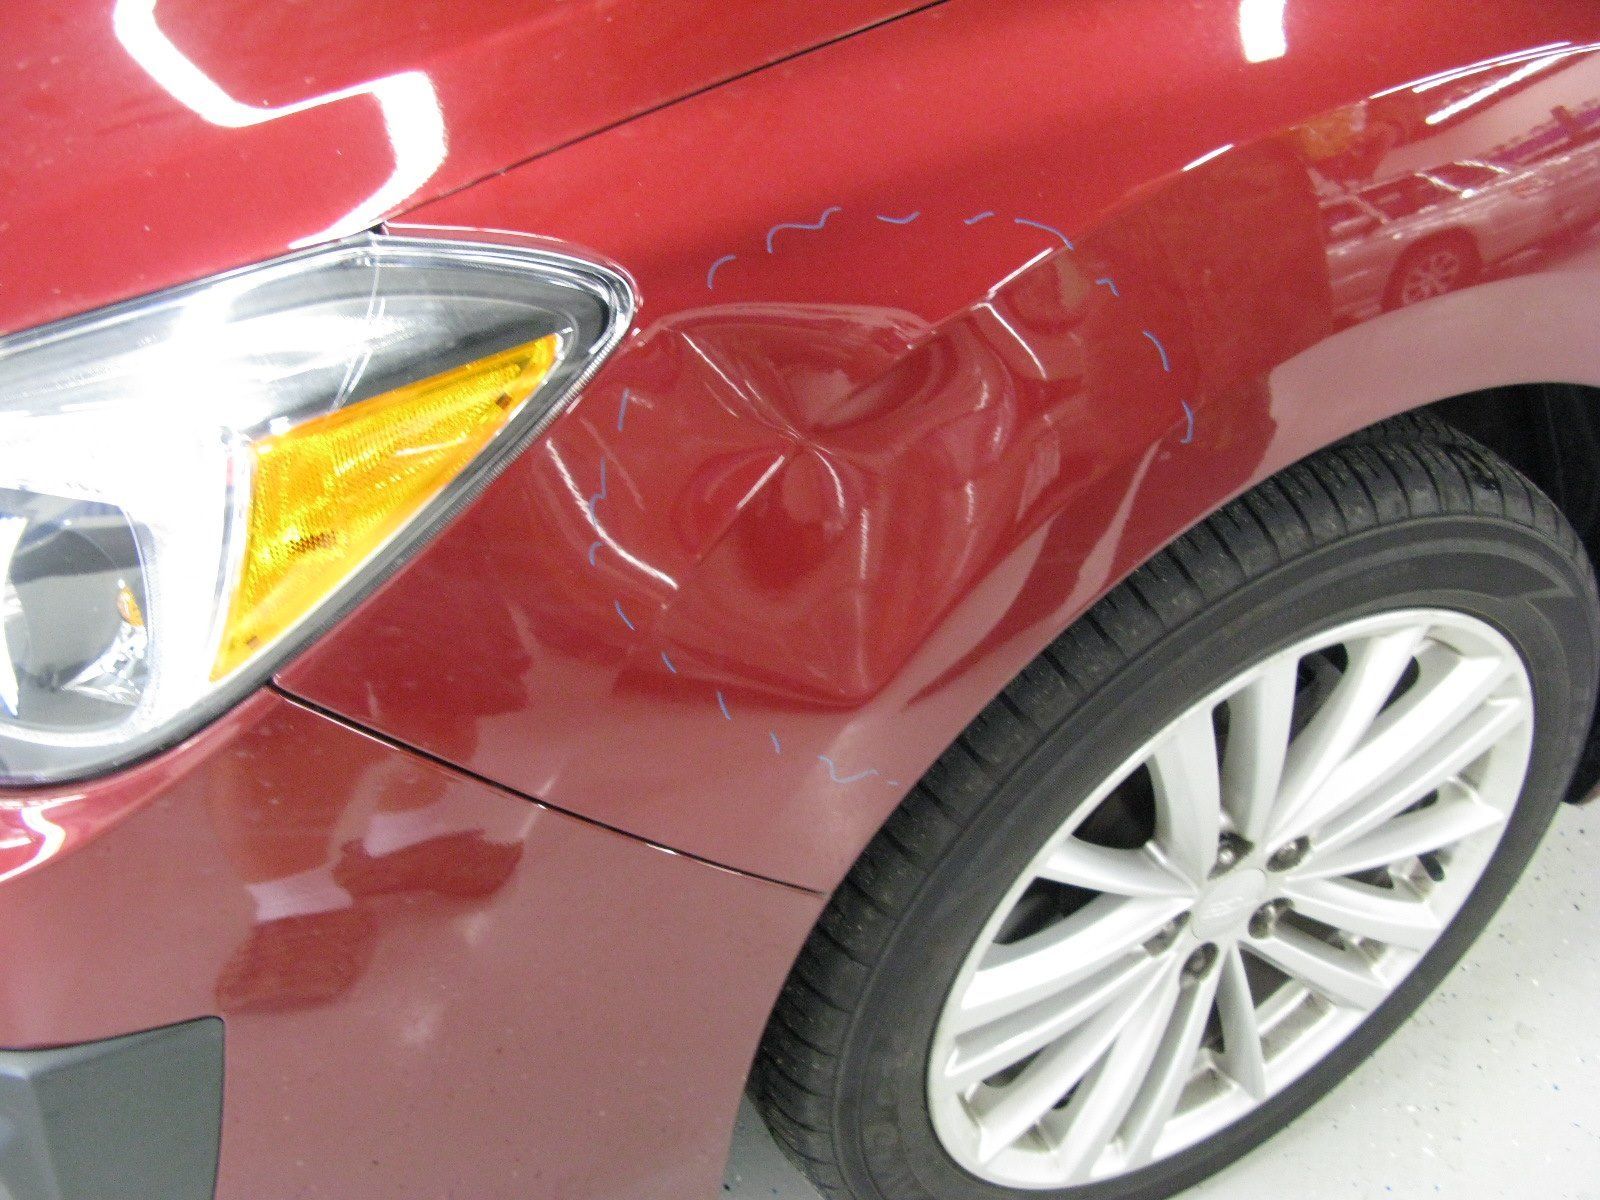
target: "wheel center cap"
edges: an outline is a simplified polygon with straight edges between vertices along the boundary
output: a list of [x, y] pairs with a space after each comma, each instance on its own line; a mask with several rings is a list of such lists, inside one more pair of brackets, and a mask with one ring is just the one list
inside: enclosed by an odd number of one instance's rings
[[1268, 890], [1268, 881], [1264, 870], [1252, 869], [1228, 874], [1217, 880], [1202, 894], [1192, 910], [1191, 928], [1195, 936], [1204, 939], [1213, 938], [1243, 926], [1253, 912], [1265, 901]]

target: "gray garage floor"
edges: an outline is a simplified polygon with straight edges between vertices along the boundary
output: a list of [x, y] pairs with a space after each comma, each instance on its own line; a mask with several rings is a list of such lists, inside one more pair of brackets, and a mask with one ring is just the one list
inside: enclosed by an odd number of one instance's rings
[[[1600, 806], [1563, 812], [1527, 875], [1487, 933], [1431, 1000], [1373, 1059], [1285, 1132], [1236, 1166], [1186, 1195], [1188, 1200], [1328, 1200], [1349, 1197], [1446, 1197], [1464, 1200], [1600, 1200], [1600, 904]], [[737, 1129], [724, 1196], [739, 1200], [815, 1200], [816, 1194], [790, 1166], [747, 1104]]]

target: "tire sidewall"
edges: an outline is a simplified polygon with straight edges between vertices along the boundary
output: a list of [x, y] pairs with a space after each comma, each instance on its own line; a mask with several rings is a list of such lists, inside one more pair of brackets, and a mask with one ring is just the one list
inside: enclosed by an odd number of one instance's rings
[[1520, 875], [1555, 811], [1587, 725], [1596, 655], [1582, 568], [1522, 524], [1483, 516], [1417, 518], [1341, 539], [1261, 575], [1159, 636], [1107, 676], [1004, 778], [936, 865], [898, 924], [878, 964], [845, 1049], [843, 1080], [833, 1115], [848, 1176], [885, 1200], [1002, 1200], [1022, 1193], [979, 1180], [958, 1166], [942, 1148], [927, 1113], [926, 1072], [934, 1025], [967, 953], [1005, 893], [1076, 803], [1166, 724], [1222, 683], [1279, 650], [1348, 620], [1404, 608], [1449, 608], [1484, 620], [1507, 637], [1523, 657], [1534, 690], [1534, 736], [1525, 788], [1499, 846], [1466, 904], [1401, 986], [1336, 1050], [1298, 1081], [1211, 1139], [1138, 1172], [1095, 1185], [1026, 1193], [1089, 1200], [1156, 1200], [1196, 1183], [1260, 1143], [1301, 1113], [1365, 1059], [1422, 1001], [1471, 944]]

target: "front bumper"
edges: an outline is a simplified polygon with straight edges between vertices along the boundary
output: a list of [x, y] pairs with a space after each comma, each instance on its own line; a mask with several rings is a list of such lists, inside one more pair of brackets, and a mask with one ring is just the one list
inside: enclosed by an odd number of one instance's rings
[[221, 1020], [204, 1019], [162, 1029], [68, 1047], [23, 1051], [0, 1051], [0, 1195], [10, 1200], [208, 1200], [213, 1195], [219, 1150], [223, 1075], [223, 1029]]
[[[702, 863], [527, 801], [265, 691], [177, 750], [111, 779], [52, 795], [0, 795], [0, 842], [22, 866], [0, 867], [0, 1046], [18, 1050], [73, 1045], [215, 1017], [227, 1022], [217, 1200], [431, 1200], [456, 1196], [482, 1200], [697, 1200], [718, 1190], [743, 1080], [770, 1006], [823, 901], [820, 897]], [[334, 879], [354, 900], [342, 912], [306, 917], [265, 914], [255, 899], [262, 887], [291, 895], [308, 874]], [[372, 829], [397, 813], [423, 813], [436, 835], [404, 851], [386, 852]], [[143, 1200], [142, 1193], [77, 1191], [72, 1200]], [[115, 1088], [130, 1103], [142, 1083]]]

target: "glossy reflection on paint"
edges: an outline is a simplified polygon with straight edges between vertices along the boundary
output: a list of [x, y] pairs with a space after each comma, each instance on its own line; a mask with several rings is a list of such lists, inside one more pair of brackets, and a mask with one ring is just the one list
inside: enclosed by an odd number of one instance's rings
[[[1299, 366], [1358, 329], [1421, 321], [1428, 305], [1400, 304], [1392, 280], [1407, 251], [1388, 247], [1464, 219], [1509, 226], [1519, 205], [1545, 214], [1451, 294], [1425, 300], [1489, 312], [1498, 284], [1548, 279], [1600, 203], [1590, 122], [1600, 123], [1596, 57], [1562, 46], [1541, 70], [1475, 101], [1493, 82], [1551, 58], [1495, 63], [1324, 113], [1264, 138], [1230, 143], [1090, 221], [1034, 198], [1028, 213], [929, 191], [904, 208], [862, 197], [792, 205], [731, 241], [723, 230], [696, 260], [637, 261], [613, 232], [578, 230], [640, 271], [645, 324], [567, 417], [364, 617], [285, 674], [286, 684], [353, 718], [428, 747], [471, 728], [477, 749], [462, 765], [554, 803], [738, 867], [826, 888], [896, 799], [963, 723], [1049, 637], [1136, 563], [1248, 482], [1404, 402], [1388, 387], [1305, 401]], [[413, 630], [453, 666], [448, 701], [406, 702], [363, 629]], [[560, 195], [564, 173], [555, 162], [428, 213], [446, 224], [474, 209], [532, 227], [546, 186]], [[502, 610], [528, 669], [509, 678], [518, 698], [500, 715], [473, 702], [474, 681], [509, 677], [477, 641]], [[495, 581], [486, 624], [441, 625], [428, 598], [447, 576]], [[897, 273], [928, 255], [982, 281], [884, 304]], [[647, 119], [665, 140], [692, 138], [692, 110]], [[608, 170], [636, 172], [647, 143], [627, 140]], [[1321, 378], [1325, 385], [1375, 359], [1370, 349]], [[569, 479], [591, 503], [576, 528]], [[1425, 118], [1450, 103], [1463, 105], [1442, 129]], [[602, 138], [578, 166], [608, 161]], [[1405, 206], [1420, 189], [1434, 198], [1414, 213]]]

